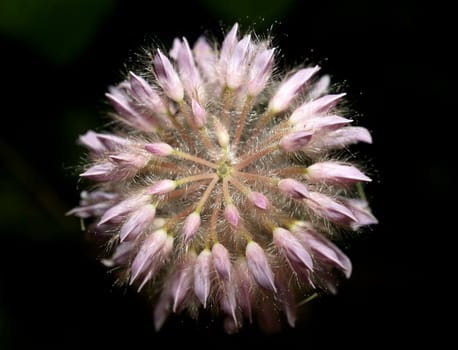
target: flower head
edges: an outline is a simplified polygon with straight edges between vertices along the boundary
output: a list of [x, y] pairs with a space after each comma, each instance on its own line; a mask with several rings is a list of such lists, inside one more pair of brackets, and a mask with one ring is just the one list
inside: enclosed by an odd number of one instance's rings
[[159, 50], [151, 53], [152, 61], [144, 72], [130, 72], [125, 81], [111, 88], [107, 96], [113, 107], [119, 126], [111, 133], [88, 132], [80, 137], [80, 143], [88, 149], [88, 164], [80, 176], [96, 183], [93, 192], [83, 191], [81, 205], [68, 213], [81, 218], [94, 218], [94, 226], [108, 238], [112, 252], [101, 261], [107, 266], [116, 268], [124, 282], [153, 294], [155, 326], [161, 328], [170, 313], [207, 309], [224, 318], [223, 325], [231, 333], [239, 329], [245, 320], [260, 319], [275, 330], [279, 311], [292, 327], [296, 319], [296, 300], [318, 292], [335, 292], [339, 279], [351, 275], [351, 261], [331, 240], [335, 233], [377, 223], [366, 201], [358, 196], [358, 186], [371, 180], [347, 156], [344, 162], [336, 157], [336, 151], [358, 142], [372, 143], [370, 133], [363, 127], [350, 125], [353, 120], [340, 114], [339, 103], [346, 94], [329, 94], [329, 76], [317, 77], [320, 67], [304, 67], [284, 76], [274, 76], [276, 51], [268, 41], [260, 41], [249, 35], [239, 36], [237, 23], [228, 33], [219, 49], [201, 36], [193, 46], [184, 38], [175, 40], [169, 55]]

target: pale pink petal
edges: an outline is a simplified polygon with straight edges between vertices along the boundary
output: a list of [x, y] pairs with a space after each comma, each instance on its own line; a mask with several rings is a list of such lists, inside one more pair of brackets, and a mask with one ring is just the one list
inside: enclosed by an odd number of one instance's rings
[[331, 80], [329, 75], [324, 75], [315, 83], [314, 83], [310, 90], [308, 94], [308, 98], [313, 99], [315, 99], [321, 96], [327, 92], [329, 88]]
[[108, 181], [116, 179], [118, 177], [115, 175], [119, 174], [118, 169], [110, 162], [99, 163], [94, 165], [88, 169], [84, 172], [80, 174], [81, 177], [88, 178], [97, 181]]
[[220, 52], [220, 65], [224, 67], [226, 67], [228, 61], [235, 45], [236, 45], [237, 41], [237, 39], [238, 23], [235, 23], [231, 30], [229, 32], [225, 37], [222, 44]]
[[234, 204], [230, 204], [226, 206], [225, 211], [225, 217], [226, 219], [232, 226], [237, 227], [239, 220], [239, 216], [240, 218], [239, 212], [237, 208]]
[[167, 240], [167, 235], [166, 231], [161, 229], [153, 232], [146, 239], [141, 246], [139, 250], [132, 263], [131, 269], [131, 273], [130, 284], [132, 284], [137, 278], [141, 274], [155, 261], [155, 259], [160, 252]]
[[297, 304], [295, 298], [294, 292], [294, 288], [289, 285], [288, 281], [287, 276], [281, 273], [276, 273], [276, 284], [278, 288], [278, 297], [284, 312], [285, 312], [288, 323], [291, 327], [294, 327], [296, 322], [297, 316]]
[[250, 54], [251, 48], [251, 38], [249, 34], [236, 44], [228, 61], [227, 60], [226, 79], [226, 83], [229, 88], [234, 90], [238, 88], [243, 82], [246, 78], [246, 71]]
[[326, 95], [317, 99], [306, 102], [297, 108], [292, 114], [288, 120], [293, 124], [303, 123], [306, 120], [310, 118], [325, 114], [335, 106], [339, 102], [342, 97], [347, 94], [343, 93], [341, 94], [332, 94]]
[[317, 134], [320, 133], [333, 131], [343, 127], [352, 122], [352, 120], [338, 116], [334, 115], [330, 115], [328, 116], [320, 116], [311, 118], [299, 123], [295, 124], [294, 128], [298, 130], [308, 130], [312, 131]]
[[329, 197], [321, 193], [315, 192], [309, 192], [309, 199], [305, 199], [305, 200], [312, 210], [334, 222], [342, 224], [351, 224], [351, 222], [358, 222], [352, 211], [343, 205], [335, 201]]
[[296, 97], [303, 86], [319, 69], [317, 65], [316, 67], [310, 68], [301, 69], [286, 80], [281, 84], [276, 92], [269, 102], [268, 110], [274, 113], [278, 113], [283, 111], [288, 108], [292, 100]]
[[360, 199], [342, 199], [343, 203], [352, 211], [357, 220], [351, 223], [351, 227], [354, 231], [360, 228], [360, 227], [379, 223], [375, 216], [371, 212], [367, 201]]
[[372, 143], [372, 138], [369, 132], [366, 128], [362, 127], [346, 127], [330, 132], [320, 139], [318, 140], [314, 140], [314, 146], [316, 143], [316, 146], [327, 149], [339, 149], [355, 143], [362, 142], [370, 144]]
[[263, 210], [267, 209], [269, 205], [269, 201], [266, 196], [265, 197], [262, 193], [253, 191], [248, 195], [248, 200], [254, 205], [260, 209], [264, 209]]
[[149, 152], [159, 157], [171, 155], [173, 151], [173, 149], [169, 144], [161, 142], [156, 142], [158, 143], [149, 143], [145, 144], [144, 148]]
[[284, 179], [283, 179], [278, 182], [278, 188], [284, 193], [296, 199], [301, 199], [308, 198], [309, 196], [309, 192], [305, 184], [302, 183], [294, 179], [288, 178]]
[[159, 50], [154, 60], [154, 66], [156, 74], [157, 80], [160, 85], [163, 89], [166, 95], [175, 101], [179, 102], [183, 100], [184, 95], [184, 91], [182, 83], [177, 73], [168, 58]]
[[194, 99], [192, 99], [192, 104], [191, 104], [194, 122], [197, 127], [198, 128], [202, 128], [206, 123], [207, 118], [206, 117], [206, 112], [204, 108]]
[[187, 242], [195, 235], [199, 228], [201, 223], [201, 217], [199, 213], [198, 212], [194, 212], [187, 216], [187, 217], [184, 222], [183, 227], [183, 233], [185, 242]]
[[131, 255], [135, 248], [135, 243], [133, 242], [123, 242], [117, 246], [111, 258], [107, 259], [103, 259], [101, 260], [102, 264], [108, 267], [112, 267], [117, 265], [121, 265], [127, 263]]
[[145, 195], [135, 195], [120, 202], [112, 207], [104, 213], [99, 222], [98, 225], [101, 225], [109, 221], [124, 215], [147, 203], [152, 197]]
[[260, 247], [258, 243], [252, 241], [247, 244], [245, 253], [247, 261], [248, 266], [256, 282], [264, 288], [277, 292], [274, 282], [274, 277], [265, 253], [263, 248]]
[[298, 222], [291, 229], [294, 234], [296, 234], [300, 241], [312, 251], [314, 256], [316, 256], [320, 259], [323, 259], [336, 266], [344, 272], [347, 278], [350, 277], [352, 270], [352, 264], [348, 257], [336, 246], [322, 235], [315, 231], [311, 225], [306, 223]]
[[278, 227], [273, 230], [273, 240], [275, 244], [286, 257], [292, 262], [298, 263], [303, 266], [307, 268], [308, 270], [313, 271], [313, 267], [314, 265], [311, 256], [303, 246], [291, 232], [283, 228]]
[[257, 53], [255, 57], [252, 65], [249, 71], [250, 77], [249, 75], [248, 91], [249, 96], [256, 96], [260, 94], [264, 89], [271, 75], [274, 58], [274, 49], [266, 49], [268, 50], [263, 50]]
[[210, 46], [204, 37], [200, 37], [196, 42], [193, 49], [196, 62], [201, 71], [203, 76], [207, 81], [212, 82], [217, 81], [217, 69], [216, 71], [217, 63], [217, 58], [214, 50]]
[[199, 98], [199, 93], [202, 89], [202, 82], [199, 71], [197, 69], [191, 50], [187, 41], [184, 37], [180, 50], [178, 52], [177, 61], [181, 80], [184, 88], [189, 97], [195, 98]]
[[253, 302], [252, 298], [253, 294], [252, 291], [255, 286], [250, 272], [247, 263], [246, 259], [239, 258], [234, 265], [233, 272], [234, 270], [234, 275], [233, 280], [237, 287], [237, 302], [245, 317], [246, 316], [251, 324], [253, 320], [253, 315], [252, 306]]
[[128, 240], [133, 240], [137, 238], [140, 234], [144, 233], [152, 222], [154, 218], [156, 211], [155, 206], [149, 204], [141, 207], [132, 213], [126, 222], [122, 226], [119, 234], [121, 243], [128, 238]]
[[312, 182], [336, 183], [341, 184], [351, 184], [356, 182], [365, 181], [370, 181], [372, 180], [355, 167], [350, 165], [344, 164], [337, 162], [327, 161], [323, 162], [316, 163], [308, 167], [306, 170], [307, 179]]
[[148, 194], [155, 195], [159, 195], [168, 193], [174, 190], [177, 186], [177, 182], [172, 180], [166, 179], [164, 180], [160, 180], [153, 184], [147, 191]]
[[82, 134], [79, 138], [79, 142], [93, 152], [98, 153], [102, 153], [107, 150], [107, 149], [103, 143], [99, 140], [98, 135], [98, 134], [90, 130], [83, 135]]
[[213, 263], [216, 270], [221, 277], [225, 280], [229, 281], [231, 277], [231, 270], [232, 266], [228, 250], [220, 243], [215, 243], [212, 248]]
[[301, 131], [296, 131], [283, 136], [278, 145], [285, 151], [290, 152], [296, 152], [304, 148], [311, 140], [313, 135], [313, 131], [309, 130], [299, 130]]
[[195, 253], [189, 252], [183, 260], [180, 265], [177, 269], [171, 280], [171, 293], [173, 302], [173, 306], [172, 308], [173, 312], [177, 312], [178, 308], [184, 301], [189, 292], [192, 288], [193, 284], [193, 274], [196, 258]]
[[208, 249], [204, 249], [198, 256], [194, 268], [194, 292], [201, 303], [206, 309], [207, 300], [210, 292], [211, 282], [212, 253]]

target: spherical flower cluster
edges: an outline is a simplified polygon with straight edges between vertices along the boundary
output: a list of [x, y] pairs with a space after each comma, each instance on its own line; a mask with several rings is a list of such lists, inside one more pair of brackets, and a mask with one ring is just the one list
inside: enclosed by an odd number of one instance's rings
[[275, 50], [267, 40], [253, 39], [249, 34], [239, 38], [237, 23], [226, 35], [221, 46], [211, 45], [203, 36], [191, 47], [186, 39], [176, 39], [168, 55], [158, 49], [152, 52], [144, 72], [130, 72], [126, 80], [110, 88], [106, 96], [113, 107], [117, 126], [111, 133], [87, 132], [79, 140], [88, 150], [88, 163], [80, 177], [96, 182], [91, 191], [83, 191], [80, 205], [68, 213], [81, 218], [94, 218], [93, 231], [106, 239], [110, 250], [102, 262], [118, 273], [119, 280], [149, 293], [154, 303], [155, 328], [160, 329], [170, 314], [187, 310], [194, 318], [205, 309], [222, 320], [225, 330], [230, 333], [238, 330], [244, 322], [260, 321], [267, 327], [275, 328], [281, 314], [292, 327], [295, 323], [297, 301], [318, 292], [336, 292], [338, 278], [351, 276], [351, 260], [331, 241], [337, 231], [352, 230], [377, 222], [364, 199], [358, 197], [357, 186], [371, 179], [347, 159], [337, 159], [349, 145], [359, 142], [371, 143], [371, 136], [365, 127], [351, 126], [352, 120], [341, 115], [338, 105], [346, 94], [329, 94], [329, 76], [317, 77], [319, 66], [298, 69], [283, 76], [275, 74]]

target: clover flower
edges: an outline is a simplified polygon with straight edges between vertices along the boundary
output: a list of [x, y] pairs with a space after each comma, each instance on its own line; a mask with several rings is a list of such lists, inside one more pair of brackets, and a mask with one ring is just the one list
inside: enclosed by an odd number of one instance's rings
[[351, 276], [352, 266], [350, 260], [332, 241], [342, 229], [354, 230], [377, 222], [364, 199], [358, 196], [357, 185], [372, 180], [350, 161], [337, 158], [349, 145], [359, 142], [372, 143], [368, 129], [351, 125], [352, 121], [339, 110], [339, 103], [346, 94], [329, 94], [329, 76], [318, 77], [319, 66], [296, 69], [285, 76], [276, 73], [275, 50], [268, 40], [254, 40], [249, 34], [240, 38], [235, 23], [219, 48], [202, 37], [191, 47], [186, 39], [176, 39], [168, 56], [158, 49], [150, 54], [150, 59], [143, 72], [130, 72], [126, 80], [110, 88], [106, 96], [114, 109], [117, 127], [106, 133], [88, 132], [79, 139], [88, 150], [88, 164], [80, 176], [94, 182], [92, 191], [83, 191], [80, 206], [68, 213], [81, 218], [94, 217], [93, 230], [107, 239], [110, 250], [102, 262], [117, 272], [120, 280], [148, 293], [153, 301], [155, 326], [159, 330], [170, 314], [187, 310], [193, 318], [205, 310], [222, 319], [225, 330], [230, 333], [237, 331], [245, 322], [258, 321], [274, 329], [281, 313], [292, 327], [296, 320], [296, 302], [318, 292], [335, 292], [339, 278]]

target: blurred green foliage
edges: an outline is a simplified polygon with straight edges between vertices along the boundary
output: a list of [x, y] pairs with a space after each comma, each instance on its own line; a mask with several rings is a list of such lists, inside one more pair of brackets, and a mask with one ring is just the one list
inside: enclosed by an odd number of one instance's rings
[[99, 28], [104, 17], [108, 16], [115, 5], [115, 0], [0, 0], [0, 32], [29, 44], [54, 62], [59, 63], [65, 63], [75, 58], [84, 50]]
[[218, 18], [222, 20], [226, 23], [232, 23], [236, 21], [255, 29], [264, 29], [271, 26], [275, 21], [280, 20], [287, 14], [296, 1], [294, 0], [223, 0], [219, 1], [209, 0], [200, 0], [203, 5]]

